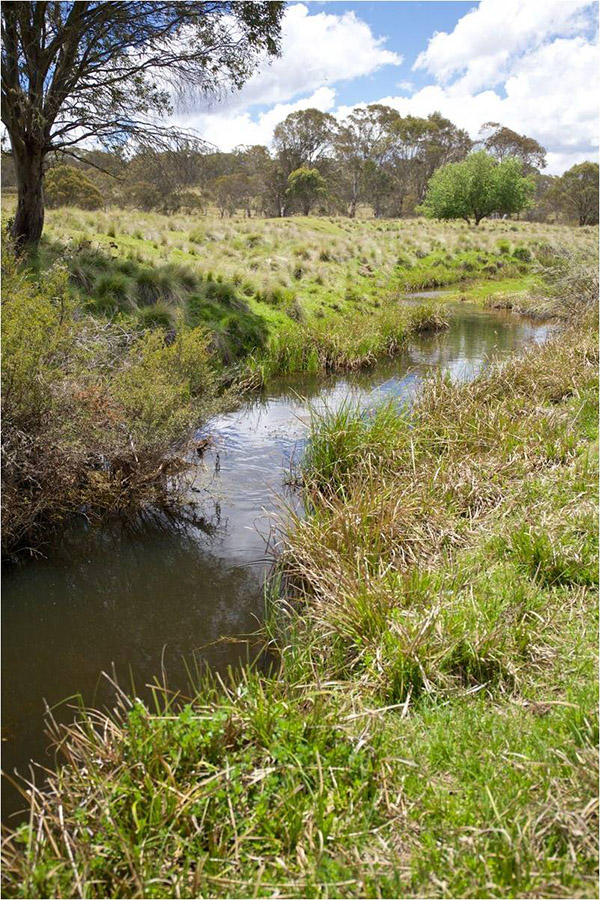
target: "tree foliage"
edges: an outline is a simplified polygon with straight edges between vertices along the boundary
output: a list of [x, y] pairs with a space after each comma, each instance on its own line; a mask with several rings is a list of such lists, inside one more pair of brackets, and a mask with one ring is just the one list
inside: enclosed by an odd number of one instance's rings
[[510, 157], [518, 158], [523, 162], [524, 171], [529, 174], [546, 167], [546, 150], [539, 142], [532, 138], [518, 133], [495, 122], [487, 122], [481, 127], [482, 145], [484, 150], [501, 162]]
[[299, 204], [304, 215], [308, 216], [315, 202], [326, 194], [326, 183], [324, 179], [316, 168], [301, 167], [290, 174], [288, 178], [288, 186], [287, 190], [288, 196]]
[[80, 170], [68, 165], [59, 165], [52, 168], [46, 175], [44, 189], [46, 203], [49, 207], [74, 206], [90, 210], [98, 209], [104, 207], [104, 200], [101, 192], [91, 180]]
[[19, 196], [12, 234], [19, 243], [37, 243], [43, 228], [42, 179], [46, 155], [58, 150], [73, 154], [83, 141], [92, 139], [107, 147], [119, 147], [133, 140], [169, 143], [173, 130], [160, 122], [172, 110], [174, 99], [194, 91], [213, 92], [228, 86], [240, 87], [266, 55], [277, 53], [283, 3], [279, 2], [110, 2], [11, 2], [2, 5], [2, 119], [9, 136], [16, 166]]
[[441, 219], [463, 219], [469, 223], [472, 218], [477, 226], [484, 217], [494, 214], [509, 214], [519, 212], [528, 206], [535, 189], [532, 178], [522, 175], [522, 162], [512, 157], [499, 163], [483, 151], [477, 151], [462, 162], [449, 164], [438, 169], [431, 178], [425, 199], [420, 209], [427, 217]]
[[242, 208], [247, 216], [251, 217], [251, 202], [257, 191], [254, 177], [243, 173], [237, 173], [229, 175], [223, 175], [216, 179], [213, 185], [213, 192], [222, 217], [227, 214], [231, 215]]
[[288, 175], [294, 170], [304, 166], [310, 168], [323, 157], [331, 145], [337, 126], [336, 120], [331, 115], [314, 108], [310, 108], [292, 113], [274, 129], [273, 143]]
[[557, 179], [551, 190], [552, 196], [559, 206], [563, 210], [571, 217], [575, 216], [578, 220], [580, 226], [597, 224], [599, 220], [598, 212], [599, 200], [599, 164], [587, 161], [574, 166]]

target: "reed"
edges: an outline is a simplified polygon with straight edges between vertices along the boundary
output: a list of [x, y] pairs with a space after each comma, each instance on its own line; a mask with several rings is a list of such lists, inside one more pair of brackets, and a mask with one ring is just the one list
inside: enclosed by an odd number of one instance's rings
[[272, 668], [251, 665], [222, 680], [205, 676], [178, 697], [156, 684], [152, 709], [120, 692], [119, 706], [112, 716], [81, 710], [77, 724], [64, 727], [49, 721], [50, 733], [64, 763], [43, 785], [27, 785], [30, 819], [4, 839], [4, 896], [171, 897], [271, 896], [302, 897], [592, 896], [597, 874], [596, 639], [597, 335], [578, 324], [517, 360], [491, 368], [468, 386], [433, 378], [409, 411], [386, 405], [367, 414], [349, 407], [313, 419], [312, 440], [299, 472], [309, 507], [307, 517], [292, 519], [283, 538], [263, 636]]

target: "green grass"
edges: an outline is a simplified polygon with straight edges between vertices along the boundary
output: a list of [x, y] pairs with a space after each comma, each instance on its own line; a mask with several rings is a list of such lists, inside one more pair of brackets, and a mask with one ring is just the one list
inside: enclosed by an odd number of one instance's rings
[[313, 438], [300, 471], [310, 515], [292, 522], [282, 542], [279, 570], [285, 594], [274, 583], [267, 631], [274, 668], [270, 675], [248, 667], [225, 684], [204, 680], [185, 702], [157, 688], [155, 710], [123, 699], [121, 712], [112, 719], [89, 711], [70, 729], [54, 727], [68, 764], [51, 777], [48, 791], [34, 791], [31, 819], [5, 842], [4, 896], [179, 897], [592, 897], [596, 894], [597, 779], [596, 669], [597, 615], [597, 333], [581, 326], [462, 387], [435, 378], [407, 416], [386, 405], [368, 415], [348, 407], [313, 423]]
[[[214, 343], [226, 365], [258, 352], [268, 356], [267, 347], [289, 342], [289, 331], [295, 331], [294, 343], [319, 331], [345, 332], [350, 320], [354, 329], [364, 326], [365, 318], [377, 316], [381, 309], [391, 309], [404, 292], [451, 287], [462, 296], [507, 306], [518, 295], [520, 305], [539, 284], [537, 270], [548, 255], [548, 246], [572, 247], [583, 260], [595, 257], [597, 229], [579, 229], [522, 222], [489, 221], [474, 229], [461, 222], [437, 223], [421, 219], [389, 220], [300, 217], [284, 219], [218, 219], [195, 215], [167, 215], [115, 209], [93, 213], [65, 208], [47, 211], [45, 239], [37, 263], [42, 271], [56, 258], [66, 259], [78, 299], [98, 315], [135, 320], [138, 309], [156, 302], [179, 307], [178, 327], [198, 322], [214, 334]], [[211, 284], [222, 285], [213, 295], [206, 287]], [[315, 362], [308, 347], [309, 371]]]

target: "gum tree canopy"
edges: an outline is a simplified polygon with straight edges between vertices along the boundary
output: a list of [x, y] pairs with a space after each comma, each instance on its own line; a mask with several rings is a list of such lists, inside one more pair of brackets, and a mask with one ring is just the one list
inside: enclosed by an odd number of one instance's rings
[[44, 161], [49, 153], [61, 152], [76, 156], [75, 148], [85, 142], [115, 148], [137, 139], [165, 145], [176, 134], [159, 122], [170, 111], [173, 95], [194, 91], [214, 93], [227, 87], [239, 88], [264, 58], [278, 53], [283, 2], [142, 2], [87, 2], [55, 2], [8, 2], [2, 4], [2, 119], [10, 140], [17, 175], [18, 203], [11, 233], [19, 245], [38, 243], [44, 224], [43, 181]]

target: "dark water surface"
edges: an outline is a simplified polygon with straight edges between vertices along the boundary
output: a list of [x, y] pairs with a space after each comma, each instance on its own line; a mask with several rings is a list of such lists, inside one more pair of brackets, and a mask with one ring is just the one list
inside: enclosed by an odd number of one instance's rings
[[[303, 449], [309, 418], [309, 406], [333, 408], [351, 397], [367, 406], [387, 397], [409, 397], [425, 374], [439, 368], [459, 380], [473, 378], [490, 359], [506, 357], [533, 342], [545, 341], [550, 327], [501, 312], [487, 312], [459, 304], [448, 332], [418, 337], [404, 354], [366, 374], [331, 377], [316, 376], [283, 380], [233, 413], [215, 419], [207, 429], [216, 443], [198, 463], [190, 497], [190, 522], [172, 523], [159, 518], [125, 528], [122, 524], [95, 530], [82, 525], [72, 528], [44, 559], [31, 560], [4, 573], [2, 603], [2, 653], [3, 771], [26, 773], [29, 759], [51, 765], [43, 729], [44, 699], [50, 706], [79, 693], [87, 704], [102, 705], [111, 701], [110, 686], [100, 673], [115, 670], [122, 685], [144, 696], [144, 686], [165, 670], [170, 688], [185, 688], [195, 663], [222, 670], [248, 656], [248, 643], [218, 640], [252, 634], [261, 622], [264, 606], [264, 578], [270, 566], [268, 550], [275, 512], [287, 502], [299, 502], [285, 489], [285, 476]], [[14, 790], [4, 786], [3, 817], [22, 806]], [[220, 469], [214, 469], [218, 452]]]

